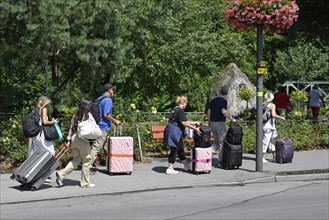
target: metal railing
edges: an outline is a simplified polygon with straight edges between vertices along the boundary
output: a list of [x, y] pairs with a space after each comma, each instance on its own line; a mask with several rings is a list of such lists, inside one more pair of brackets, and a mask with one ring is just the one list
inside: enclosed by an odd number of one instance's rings
[[311, 90], [315, 84], [318, 84], [319, 88], [318, 88], [321, 93], [323, 94], [323, 98], [325, 102], [329, 102], [329, 81], [286, 81], [282, 86], [286, 87], [286, 91], [288, 95], [291, 87], [293, 90], [307, 91]]

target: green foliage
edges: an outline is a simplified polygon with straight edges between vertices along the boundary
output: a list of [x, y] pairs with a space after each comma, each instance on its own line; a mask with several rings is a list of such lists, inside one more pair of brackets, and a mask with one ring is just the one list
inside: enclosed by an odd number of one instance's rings
[[322, 122], [312, 123], [312, 121], [289, 121], [285, 123], [277, 123], [277, 128], [279, 132], [279, 137], [287, 137], [291, 138], [294, 142], [296, 150], [308, 150], [316, 148], [328, 148], [329, 144], [329, 138], [328, 134], [329, 124], [326, 122]]
[[303, 38], [301, 38], [294, 44], [285, 49], [281, 50], [277, 50], [275, 58], [274, 68], [272, 77], [276, 77], [278, 78], [282, 77], [286, 80], [296, 80], [296, 79], [305, 81], [318, 80], [327, 78], [327, 74], [329, 67], [329, 63], [328, 46], [317, 47], [314, 43], [309, 42], [305, 42]]
[[0, 137], [0, 144], [1, 142], [0, 152], [5, 158], [10, 157], [14, 164], [18, 164], [24, 161], [27, 157], [28, 147], [27, 143], [27, 139], [24, 138], [22, 130], [21, 121], [22, 119], [21, 115], [15, 115], [9, 118], [2, 117], [1, 124], [2, 129]]
[[[291, 99], [296, 102], [296, 105], [297, 109], [296, 109], [298, 112], [303, 112], [303, 106], [300, 105], [308, 100], [307, 99], [308, 95], [306, 91], [296, 90], [292, 92], [290, 96]], [[301, 114], [303, 113], [299, 113]]]
[[246, 109], [247, 108], [248, 110], [248, 101], [249, 101], [253, 98], [255, 94], [254, 95], [253, 90], [247, 87], [243, 87], [239, 89], [239, 95], [242, 100], [246, 101], [247, 105]]
[[294, 91], [290, 94], [290, 98], [295, 101], [298, 102], [300, 102], [307, 101], [307, 97], [308, 95], [306, 91], [296, 90]]

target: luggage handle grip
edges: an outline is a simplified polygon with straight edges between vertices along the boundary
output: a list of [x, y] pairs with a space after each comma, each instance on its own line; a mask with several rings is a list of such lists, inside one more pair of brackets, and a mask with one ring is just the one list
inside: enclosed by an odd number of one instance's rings
[[114, 136], [122, 136], [122, 125], [115, 125], [114, 128]]

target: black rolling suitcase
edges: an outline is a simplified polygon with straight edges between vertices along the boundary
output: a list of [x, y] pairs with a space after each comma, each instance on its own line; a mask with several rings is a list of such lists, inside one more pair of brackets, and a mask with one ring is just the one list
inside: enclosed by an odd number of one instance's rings
[[223, 150], [222, 168], [227, 169], [232, 169], [236, 168], [238, 169], [242, 164], [242, 157], [243, 153], [242, 152], [242, 148], [241, 144], [239, 145], [237, 145], [231, 144], [226, 141], [224, 141]]
[[68, 149], [64, 147], [58, 154], [56, 157], [47, 151], [37, 151], [27, 158], [19, 168], [12, 174], [10, 178], [15, 179], [22, 184], [22, 187], [32, 190], [38, 189], [51, 174], [55, 171], [58, 166], [58, 158], [64, 154]]
[[242, 157], [243, 153], [242, 148], [242, 141], [243, 133], [242, 128], [239, 124], [232, 122], [231, 123], [226, 136], [226, 140], [224, 141], [223, 148], [223, 152], [222, 165], [221, 163], [222, 168], [229, 169], [239, 168], [242, 164]]

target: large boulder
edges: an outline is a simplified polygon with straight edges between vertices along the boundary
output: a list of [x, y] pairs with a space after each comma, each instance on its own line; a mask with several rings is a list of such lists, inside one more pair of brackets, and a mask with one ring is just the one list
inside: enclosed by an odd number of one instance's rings
[[[228, 104], [228, 110], [231, 115], [236, 116], [248, 108], [256, 108], [256, 87], [250, 82], [248, 78], [235, 64], [231, 63], [227, 67], [224, 71], [224, 73], [220, 75], [219, 79], [210, 89], [208, 99], [209, 101], [220, 94], [220, 88], [225, 85], [229, 86], [229, 90], [227, 98]], [[246, 87], [252, 90], [254, 95], [252, 99], [248, 103], [240, 98], [239, 93], [239, 88]], [[207, 106], [209, 104], [207, 100]]]

